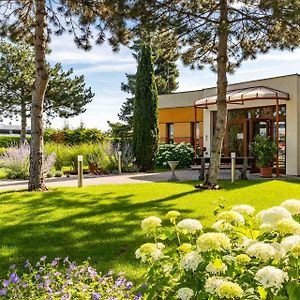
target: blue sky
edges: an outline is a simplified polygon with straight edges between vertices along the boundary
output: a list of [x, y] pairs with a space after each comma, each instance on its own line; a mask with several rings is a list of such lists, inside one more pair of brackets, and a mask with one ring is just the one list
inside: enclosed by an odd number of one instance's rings
[[[87, 52], [77, 49], [70, 36], [65, 35], [61, 37], [54, 37], [51, 46], [52, 52], [47, 58], [50, 63], [62, 62], [64, 68], [73, 68], [75, 73], [79, 75], [85, 75], [87, 85], [92, 87], [95, 97], [92, 103], [87, 106], [87, 112], [68, 121], [71, 127], [77, 127], [82, 119], [86, 127], [94, 127], [104, 130], [108, 129], [107, 120], [113, 121], [117, 121], [117, 114], [127, 95], [120, 90], [121, 81], [125, 81], [125, 73], [134, 73], [136, 68], [136, 64], [129, 49], [123, 47], [120, 52], [116, 54], [112, 53], [108, 45], [98, 46], [94, 46], [92, 50]], [[257, 60], [245, 62], [236, 72], [233, 76], [229, 76], [229, 83], [238, 82], [262, 78], [271, 77], [295, 73], [300, 73], [300, 48], [293, 52], [283, 51], [272, 51], [268, 54], [259, 56]], [[207, 69], [201, 71], [197, 70], [191, 70], [178, 62], [180, 74], [178, 91], [182, 91], [199, 89], [216, 85], [216, 74]], [[58, 128], [63, 126], [65, 121], [61, 119], [54, 119], [51, 127]]]

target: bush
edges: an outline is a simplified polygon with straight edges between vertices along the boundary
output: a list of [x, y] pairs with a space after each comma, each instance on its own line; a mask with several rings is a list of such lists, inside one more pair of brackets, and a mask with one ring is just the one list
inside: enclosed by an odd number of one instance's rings
[[184, 300], [205, 299], [222, 300], [220, 299], [291, 300], [299, 299], [300, 292], [299, 277], [300, 255], [300, 200], [287, 200], [280, 205], [263, 211], [254, 216], [255, 209], [248, 205], [237, 205], [228, 210], [224, 210], [222, 203], [215, 212], [217, 219], [211, 228], [203, 229], [201, 224], [198, 220], [186, 219], [179, 221], [180, 213], [176, 211], [169, 212], [166, 217], [170, 222], [171, 228], [160, 227], [162, 220], [156, 217], [150, 217], [142, 221], [142, 228], [148, 235], [153, 237], [154, 242], [142, 245], [136, 252], [136, 256], [149, 266], [147, 277], [147, 282], [148, 287], [146, 299], [156, 299], [157, 294], [163, 299], [180, 299]]
[[[20, 137], [16, 136], [0, 136], [0, 147], [3, 148], [7, 148], [17, 146], [21, 145], [20, 144]], [[30, 137], [27, 137], [27, 142], [30, 143]]]
[[0, 289], [0, 295], [1, 299], [29, 299], [33, 300], [44, 299], [76, 299], [81, 300], [92, 299], [96, 300], [115, 299], [124, 300], [122, 299], [137, 300], [142, 298], [141, 293], [135, 294], [132, 282], [128, 281], [122, 272], [116, 278], [112, 272], [105, 275], [101, 275], [86, 262], [79, 266], [74, 262], [70, 262], [68, 258], [62, 259], [56, 258], [51, 262], [47, 263], [44, 255], [37, 264], [33, 265], [28, 261], [25, 264], [26, 271], [21, 275], [13, 264], [9, 270], [8, 277], [2, 280], [3, 285]]
[[194, 155], [194, 150], [190, 144], [182, 143], [178, 144], [161, 144], [159, 147], [158, 152], [156, 156], [156, 166], [159, 167], [164, 167], [168, 166], [167, 161], [179, 161], [179, 167], [187, 167], [192, 163]]
[[69, 129], [58, 130], [50, 129], [46, 129], [44, 133], [44, 139], [46, 143], [50, 143], [52, 142], [61, 144], [72, 145], [77, 145], [85, 143], [85, 144], [90, 143], [100, 143], [104, 141], [105, 140], [105, 136], [100, 130], [96, 129], [77, 128], [73, 130]]
[[[18, 147], [17, 146], [9, 148], [7, 148], [5, 152], [0, 157], [1, 162], [2, 160], [2, 165], [7, 171], [7, 177], [10, 179], [27, 179], [29, 176], [29, 166], [30, 146], [26, 144]], [[50, 153], [49, 155], [45, 154], [44, 156], [43, 171], [44, 174], [50, 172], [52, 167], [55, 162], [56, 157], [54, 153]]]
[[63, 175], [64, 174], [60, 171], [56, 171], [54, 176], [57, 177], [62, 177]]

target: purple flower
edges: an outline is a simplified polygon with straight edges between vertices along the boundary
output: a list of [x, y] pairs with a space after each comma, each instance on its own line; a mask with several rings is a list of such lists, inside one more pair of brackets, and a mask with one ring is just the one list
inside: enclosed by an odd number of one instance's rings
[[6, 296], [7, 292], [7, 289], [3, 288], [4, 289], [0, 289], [0, 296]]
[[3, 281], [3, 286], [4, 288], [10, 286], [8, 285], [12, 282], [11, 281], [6, 279], [4, 280]]
[[51, 262], [51, 266], [52, 266], [54, 267], [58, 265], [58, 261], [55, 259]]
[[10, 266], [10, 269], [13, 270], [16, 268], [16, 265], [14, 264]]
[[63, 261], [64, 263], [69, 262], [69, 257], [65, 257]]
[[134, 300], [138, 300], [141, 299], [142, 295], [142, 294], [140, 291], [134, 298]]
[[20, 280], [16, 272], [12, 272], [14, 273], [11, 273], [10, 278], [11, 282], [15, 284], [17, 284]]
[[47, 258], [47, 256], [42, 256], [40, 259], [40, 261], [45, 261]]
[[127, 282], [126, 285], [126, 289], [129, 290], [133, 287], [133, 283], [131, 282]]
[[26, 268], [30, 268], [31, 266], [31, 265], [28, 259], [27, 259], [24, 266]]
[[41, 278], [40, 274], [36, 274], [35, 277], [35, 278], [38, 282]]
[[98, 300], [103, 296], [99, 293], [93, 292], [92, 294], [93, 300]]
[[124, 278], [118, 278], [115, 282], [115, 286], [118, 287], [119, 287], [123, 284], [124, 280]]
[[98, 275], [96, 271], [91, 267], [89, 266], [87, 270], [90, 275], [91, 278], [93, 278], [97, 276]]
[[61, 276], [61, 272], [56, 272], [55, 271], [54, 276]]

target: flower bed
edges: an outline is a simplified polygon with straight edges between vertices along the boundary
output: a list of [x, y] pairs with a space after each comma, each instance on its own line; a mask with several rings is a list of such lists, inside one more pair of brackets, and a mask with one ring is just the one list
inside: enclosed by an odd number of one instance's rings
[[169, 212], [166, 217], [171, 223], [171, 228], [162, 226], [163, 220], [153, 216], [142, 220], [142, 230], [153, 238], [153, 242], [142, 245], [136, 252], [136, 257], [149, 266], [147, 277], [147, 286], [146, 299], [162, 299], [179, 299], [183, 300], [202, 299], [217, 300], [221, 299], [284, 300], [300, 300], [300, 279], [299, 275], [300, 259], [300, 225], [298, 221], [300, 213], [300, 200], [286, 200], [279, 206], [262, 211], [255, 215], [255, 209], [248, 205], [237, 205], [226, 211], [221, 204], [216, 211], [216, 221], [211, 228], [204, 230], [199, 220], [187, 219], [179, 221], [180, 213], [176, 211]]
[[56, 300], [83, 299], [81, 300], [91, 299], [95, 300], [104, 299], [115, 300], [130, 299], [137, 300], [142, 298], [141, 292], [134, 292], [133, 284], [131, 281], [127, 281], [124, 274], [120, 273], [116, 279], [112, 271], [105, 275], [98, 274], [96, 270], [91, 267], [88, 262], [78, 266], [75, 262], [70, 262], [68, 258], [63, 259], [56, 258], [51, 262], [47, 263], [44, 255], [36, 265], [31, 265], [28, 260], [25, 265], [26, 272], [20, 275], [15, 265], [11, 266], [8, 277], [2, 280], [2, 288], [0, 288], [0, 299], [25, 299], [38, 300], [47, 299]]

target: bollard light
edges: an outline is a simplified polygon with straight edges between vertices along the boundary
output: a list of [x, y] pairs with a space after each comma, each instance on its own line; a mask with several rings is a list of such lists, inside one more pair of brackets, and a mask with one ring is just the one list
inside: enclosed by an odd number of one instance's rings
[[78, 155], [78, 187], [82, 187], [83, 185], [83, 155]]
[[236, 154], [235, 152], [231, 152], [231, 182], [233, 183], [235, 182], [236, 174]]
[[122, 165], [121, 161], [122, 151], [118, 151], [118, 170], [120, 175], [122, 172]]

